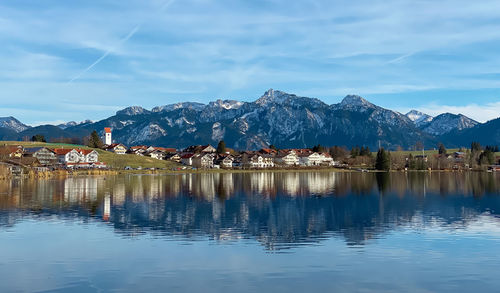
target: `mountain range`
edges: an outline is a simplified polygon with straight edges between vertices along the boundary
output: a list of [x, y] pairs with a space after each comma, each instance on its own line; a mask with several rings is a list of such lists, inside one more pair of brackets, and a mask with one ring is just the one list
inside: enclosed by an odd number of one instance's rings
[[363, 145], [375, 149], [380, 145], [393, 150], [398, 147], [410, 148], [420, 141], [428, 148], [434, 148], [440, 141], [450, 147], [469, 146], [472, 140], [483, 144], [495, 145], [500, 144], [500, 118], [484, 123], [480, 123], [460, 114], [444, 113], [434, 117], [414, 110], [404, 114], [377, 106], [357, 95], [348, 95], [340, 103], [329, 105], [316, 98], [302, 97], [271, 89], [252, 103], [233, 100], [216, 100], [207, 104], [187, 102], [158, 106], [150, 110], [137, 106], [129, 107], [119, 111], [113, 116], [100, 121], [70, 122], [58, 125], [27, 126], [13, 117], [0, 118], [0, 139], [5, 140], [21, 139], [38, 134], [44, 135], [46, 139], [84, 137], [96, 129], [101, 135], [105, 126], [113, 128], [113, 140], [128, 145], [147, 144], [178, 148], [195, 144], [214, 144], [223, 139], [227, 146], [239, 149], [258, 149], [272, 144], [281, 148], [309, 147], [318, 144], [330, 146], [335, 145], [348, 146]]

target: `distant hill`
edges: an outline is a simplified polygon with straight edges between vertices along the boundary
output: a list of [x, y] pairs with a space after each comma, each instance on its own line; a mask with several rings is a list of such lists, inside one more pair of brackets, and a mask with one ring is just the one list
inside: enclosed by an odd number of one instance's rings
[[459, 131], [454, 131], [442, 137], [443, 142], [451, 146], [469, 146], [472, 141], [478, 142], [482, 145], [500, 145], [500, 118], [498, 118], [487, 122], [483, 124], [479, 124], [472, 128]]

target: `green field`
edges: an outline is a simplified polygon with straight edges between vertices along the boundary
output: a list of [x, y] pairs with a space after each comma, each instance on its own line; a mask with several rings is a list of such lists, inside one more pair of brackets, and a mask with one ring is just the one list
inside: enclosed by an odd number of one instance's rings
[[[396, 154], [402, 154], [407, 155], [412, 154], [413, 156], [418, 155], [422, 155], [422, 151], [421, 150], [419, 151], [390, 151], [391, 153]], [[425, 155], [429, 156], [438, 154], [438, 150], [425, 150], [424, 153]], [[459, 151], [458, 147], [457, 149], [447, 149], [447, 153], [450, 154], [452, 154]], [[376, 155], [377, 153], [378, 152], [373, 152], [373, 155]]]
[[[165, 168], [170, 169], [179, 167], [181, 165], [174, 162], [154, 159], [152, 158], [128, 154], [124, 155], [119, 155], [99, 149], [95, 149], [99, 154], [99, 160], [107, 164], [110, 168], [117, 169], [122, 169], [128, 166], [132, 168], [136, 168], [140, 167], [145, 168]], [[24, 147], [36, 147], [59, 148], [73, 148], [92, 149], [86, 146], [57, 143], [30, 142], [18, 141], [0, 141], [0, 146], [7, 145], [21, 145]]]

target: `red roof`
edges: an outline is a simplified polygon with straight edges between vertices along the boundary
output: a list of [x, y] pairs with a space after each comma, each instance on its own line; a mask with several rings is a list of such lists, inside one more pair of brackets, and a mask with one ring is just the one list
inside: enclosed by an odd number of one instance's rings
[[194, 156], [194, 154], [185, 154], [181, 156], [182, 159], [186, 159], [190, 158]]
[[157, 150], [169, 153], [170, 152], [176, 152], [176, 149], [175, 148], [171, 148], [157, 147], [152, 147], [156, 150]]
[[109, 127], [105, 127], [104, 129], [105, 133], [111, 133], [111, 128]]
[[84, 155], [87, 155], [91, 153], [92, 152], [94, 151], [90, 149], [78, 149], [76, 150]]
[[57, 155], [65, 155], [73, 150], [74, 149], [67, 149], [55, 148], [57, 149], [53, 149], [53, 150], [56, 154]]

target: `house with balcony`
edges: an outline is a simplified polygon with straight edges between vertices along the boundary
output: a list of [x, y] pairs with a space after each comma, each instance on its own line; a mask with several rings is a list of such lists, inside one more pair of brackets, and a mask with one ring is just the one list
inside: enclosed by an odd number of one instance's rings
[[85, 155], [79, 152], [75, 149], [69, 149], [55, 148], [57, 149], [53, 149], [53, 150], [57, 157], [60, 164], [65, 164], [65, 165], [69, 164], [73, 164], [86, 161], [85, 160]]
[[297, 157], [299, 157], [299, 164], [303, 166], [319, 166], [321, 165], [323, 161], [319, 153], [314, 152], [312, 153], [307, 153], [301, 154]]
[[220, 166], [220, 168], [229, 169], [230, 169], [233, 167], [234, 157], [230, 155], [226, 155], [224, 156], [220, 156], [215, 160], [214, 164]]
[[300, 165], [299, 164], [299, 158], [294, 150], [289, 150], [291, 151], [287, 151], [279, 152], [278, 155], [274, 158], [274, 162], [279, 165], [292, 166]]
[[43, 147], [35, 147], [31, 148], [25, 148], [24, 151], [24, 156], [27, 157], [33, 157], [37, 158], [39, 163], [44, 166], [53, 165], [57, 164], [58, 162], [58, 158], [55, 152], [47, 148]]
[[127, 147], [122, 144], [118, 143], [114, 143], [106, 147], [106, 151], [108, 151], [112, 152], [116, 154], [122, 155], [126, 154], [127, 150], [128, 150]]
[[214, 168], [214, 155], [210, 153], [205, 153], [207, 154], [200, 154], [193, 156], [192, 161], [192, 165], [197, 168], [207, 169]]

